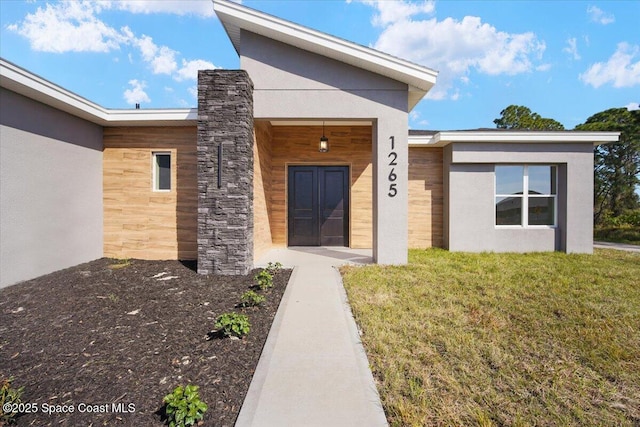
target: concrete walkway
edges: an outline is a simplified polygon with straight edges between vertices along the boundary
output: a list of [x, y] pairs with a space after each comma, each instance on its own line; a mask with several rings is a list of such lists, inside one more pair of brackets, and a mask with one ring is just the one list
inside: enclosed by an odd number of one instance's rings
[[238, 427], [253, 426], [296, 427], [383, 426], [387, 424], [357, 329], [349, 308], [339, 274], [334, 267], [347, 263], [372, 263], [371, 250], [355, 250], [344, 248], [289, 248], [273, 250], [256, 265], [263, 266], [268, 262], [280, 262], [287, 267], [295, 267], [292, 278], [284, 295], [260, 359], [246, 398], [236, 423]]
[[612, 249], [633, 252], [640, 252], [640, 246], [627, 244], [610, 242], [594, 241], [594, 248]]

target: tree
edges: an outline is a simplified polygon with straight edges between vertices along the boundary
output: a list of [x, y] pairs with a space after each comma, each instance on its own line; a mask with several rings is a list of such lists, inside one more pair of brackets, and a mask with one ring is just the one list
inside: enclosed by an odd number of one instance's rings
[[594, 150], [595, 158], [594, 197], [594, 219], [597, 225], [603, 220], [605, 212], [609, 212], [613, 217], [618, 217], [627, 210], [640, 207], [640, 200], [635, 191], [636, 186], [640, 183], [640, 110], [630, 111], [626, 108], [613, 108], [598, 113], [588, 118], [586, 122], [577, 126], [574, 130], [587, 131], [621, 131], [619, 142], [596, 146]]
[[504, 129], [538, 130], [564, 130], [564, 126], [559, 122], [553, 119], [541, 117], [538, 113], [532, 113], [528, 107], [516, 105], [511, 105], [501, 111], [501, 117], [493, 121], [497, 128]]

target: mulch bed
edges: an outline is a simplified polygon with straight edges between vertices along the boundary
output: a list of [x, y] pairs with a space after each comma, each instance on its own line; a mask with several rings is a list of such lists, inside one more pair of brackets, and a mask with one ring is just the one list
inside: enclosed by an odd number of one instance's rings
[[[263, 293], [267, 301], [257, 308], [237, 308], [241, 295], [253, 285], [256, 270], [249, 275], [228, 277], [198, 275], [193, 264], [176, 261], [122, 261], [100, 259], [0, 290], [0, 376], [15, 376], [13, 387], [25, 386], [22, 402], [39, 404], [37, 413], [18, 416], [18, 426], [91, 426], [116, 425], [157, 426], [167, 425], [162, 419], [163, 397], [179, 385], [194, 384], [200, 386], [200, 398], [210, 407], [203, 418], [205, 426], [233, 426], [243, 402], [264, 344], [291, 272], [283, 269], [274, 277], [274, 288]], [[208, 339], [217, 315], [231, 311], [247, 313], [251, 323], [251, 332], [243, 339]], [[44, 403], [49, 411], [56, 405], [73, 405], [74, 413], [43, 414]]]

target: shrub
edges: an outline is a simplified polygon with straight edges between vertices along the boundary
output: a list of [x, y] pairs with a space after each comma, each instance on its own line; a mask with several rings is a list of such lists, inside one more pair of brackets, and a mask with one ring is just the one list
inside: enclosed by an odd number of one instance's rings
[[620, 217], [621, 222], [630, 226], [636, 226], [636, 227], [640, 226], [640, 209], [635, 209], [637, 210], [631, 210], [626, 212], [622, 215]]
[[267, 272], [273, 276], [274, 276], [282, 269], [283, 265], [279, 262], [274, 262], [276, 263], [269, 262], [266, 268]]
[[166, 405], [167, 420], [170, 427], [179, 427], [195, 425], [199, 420], [202, 420], [204, 414], [208, 408], [206, 404], [200, 400], [198, 391], [199, 387], [194, 385], [188, 385], [185, 387], [179, 386], [174, 389], [173, 392], [165, 396], [163, 400]]
[[251, 290], [245, 292], [241, 297], [241, 301], [240, 306], [245, 307], [250, 307], [257, 306], [264, 302], [266, 299], [265, 297]]
[[265, 290], [269, 288], [273, 287], [273, 277], [269, 272], [267, 269], [263, 269], [255, 276], [255, 280], [256, 280], [258, 285], [261, 290]]
[[5, 404], [15, 405], [21, 403], [21, 396], [25, 387], [21, 387], [16, 389], [12, 387], [13, 377], [6, 379], [3, 378], [0, 382], [0, 426], [14, 423], [18, 412], [5, 412], [3, 408]]
[[248, 316], [236, 313], [225, 313], [217, 317], [215, 324], [216, 329], [225, 336], [229, 337], [231, 336], [242, 337], [250, 332], [250, 325]]

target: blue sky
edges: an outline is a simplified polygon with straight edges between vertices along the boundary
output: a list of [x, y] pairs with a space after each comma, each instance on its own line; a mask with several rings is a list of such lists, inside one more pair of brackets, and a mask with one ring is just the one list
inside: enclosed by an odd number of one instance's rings
[[[438, 83], [410, 115], [410, 128], [445, 130], [491, 127], [502, 109], [511, 104], [525, 105], [544, 117], [554, 118], [570, 129], [597, 112], [614, 107], [638, 108], [640, 97], [640, 1], [446, 1], [372, 0], [256, 1], [244, 0], [246, 6], [367, 46], [419, 63], [439, 71]], [[145, 108], [192, 107], [196, 105], [195, 80], [198, 68], [239, 68], [238, 57], [214, 13], [211, 1], [130, 0], [81, 2], [0, 0], [0, 53], [2, 57], [94, 102], [109, 108], [130, 108], [138, 101]]]

